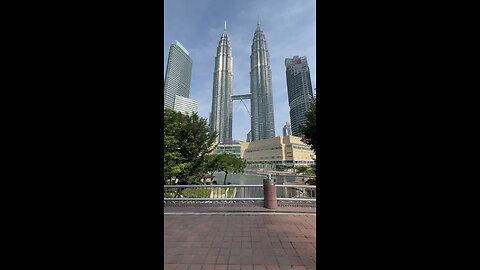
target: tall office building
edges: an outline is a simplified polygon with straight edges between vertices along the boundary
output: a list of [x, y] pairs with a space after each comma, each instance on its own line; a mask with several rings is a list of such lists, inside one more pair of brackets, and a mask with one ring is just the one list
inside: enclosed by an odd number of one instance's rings
[[232, 93], [233, 72], [232, 59], [232, 51], [226, 29], [226, 21], [224, 31], [220, 38], [215, 59], [215, 69], [213, 75], [213, 83], [212, 106], [209, 122], [210, 129], [218, 132], [217, 143], [222, 144], [231, 144], [232, 140], [232, 101], [231, 97]]
[[177, 112], [180, 112], [184, 114], [191, 114], [198, 111], [198, 101], [180, 96], [179, 95], [175, 95], [174, 107], [173, 110]]
[[247, 133], [247, 140], [245, 141], [250, 142], [252, 141], [251, 130]]
[[292, 136], [304, 137], [301, 128], [306, 124], [306, 114], [308, 111], [313, 95], [310, 73], [306, 56], [302, 57], [295, 56], [292, 58], [286, 58], [285, 60], [287, 84], [290, 113], [290, 117], [292, 129]]
[[[172, 44], [169, 51], [165, 80], [164, 91], [164, 108], [175, 110], [175, 107], [184, 107], [183, 103], [195, 103], [196, 101], [189, 99], [190, 85], [192, 70], [192, 61], [187, 50], [176, 40]], [[176, 102], [180, 104], [175, 105]], [[177, 98], [178, 95], [181, 98]]]
[[251, 62], [250, 81], [251, 103], [251, 117], [252, 141], [263, 139], [271, 138], [275, 137], [275, 132], [274, 115], [272, 89], [270, 62], [265, 36], [258, 23], [254, 34], [253, 43], [251, 47]]
[[283, 128], [283, 136], [290, 136], [292, 135], [292, 131], [291, 126], [287, 121], [285, 125]]

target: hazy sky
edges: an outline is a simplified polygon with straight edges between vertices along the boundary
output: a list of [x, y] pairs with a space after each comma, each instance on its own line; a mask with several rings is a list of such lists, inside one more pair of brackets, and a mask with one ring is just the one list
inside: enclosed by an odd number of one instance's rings
[[[227, 20], [227, 31], [232, 49], [233, 59], [233, 95], [250, 93], [250, 58], [252, 41], [258, 19], [266, 38], [271, 62], [273, 99], [274, 105], [275, 131], [276, 136], [282, 135], [282, 129], [286, 121], [290, 122], [284, 58], [291, 58], [296, 55], [307, 57], [311, 73], [312, 87], [316, 88], [316, 5], [315, 0], [164, 0], [164, 73], [167, 65], [169, 47], [174, 40], [178, 40], [189, 52], [193, 62], [190, 92], [190, 98], [199, 102], [198, 115], [207, 119], [211, 110], [214, 64], [217, 46], [224, 27], [224, 21]], [[233, 139], [246, 141], [246, 135], [250, 129], [250, 117], [243, 104], [239, 101], [233, 101]], [[245, 100], [246, 107], [250, 110], [250, 100]]]

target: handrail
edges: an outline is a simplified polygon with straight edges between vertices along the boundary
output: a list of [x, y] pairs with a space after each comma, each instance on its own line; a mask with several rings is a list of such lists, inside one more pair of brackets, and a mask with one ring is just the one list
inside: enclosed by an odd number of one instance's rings
[[253, 201], [255, 200], [262, 201], [265, 199], [263, 198], [164, 198], [164, 200], [169, 201]]
[[164, 185], [164, 187], [169, 188], [183, 187], [187, 188], [192, 187], [204, 188], [215, 187], [263, 187], [263, 185]]
[[[187, 188], [196, 187], [200, 188], [219, 187], [263, 187], [263, 185], [252, 185], [246, 184], [248, 185], [164, 185], [165, 188]], [[315, 188], [316, 190], [316, 185], [275, 185], [278, 187], [290, 187], [309, 188]]]
[[316, 189], [316, 185], [275, 185], [278, 187], [292, 187], [305, 188], [309, 188]]
[[[259, 201], [264, 200], [264, 185], [164, 185], [164, 201]], [[316, 186], [312, 185], [298, 185], [286, 184], [284, 185], [275, 185], [276, 189], [277, 199], [279, 201], [295, 201], [316, 202]]]

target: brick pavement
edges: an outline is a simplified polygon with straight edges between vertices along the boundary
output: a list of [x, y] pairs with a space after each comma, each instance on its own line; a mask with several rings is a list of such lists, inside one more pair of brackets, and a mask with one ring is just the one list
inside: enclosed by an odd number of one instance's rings
[[265, 270], [276, 269], [315, 269], [316, 261], [316, 224], [315, 215], [264, 214], [249, 214], [237, 215], [233, 213], [227, 214], [211, 215], [204, 213], [200, 215], [190, 214], [164, 215], [165, 226], [164, 231], [165, 240], [164, 247], [164, 269], [205, 270], [209, 269], [214, 270], [223, 269], [227, 270], [236, 269], [240, 270], [247, 269], [256, 270], [261, 269]]
[[192, 202], [188, 203], [182, 202], [170, 202], [164, 204], [164, 213], [169, 213], [190, 212], [194, 213], [213, 212], [271, 212], [276, 213], [280, 212], [299, 213], [316, 213], [316, 209], [315, 204], [310, 204], [310, 206], [302, 205], [301, 204], [294, 206], [288, 205], [283, 205], [282, 206], [283, 202], [279, 202], [279, 206], [275, 209], [268, 209], [264, 207], [263, 201], [258, 202], [243, 204], [239, 202], [232, 202], [228, 203], [222, 202], [206, 203]]

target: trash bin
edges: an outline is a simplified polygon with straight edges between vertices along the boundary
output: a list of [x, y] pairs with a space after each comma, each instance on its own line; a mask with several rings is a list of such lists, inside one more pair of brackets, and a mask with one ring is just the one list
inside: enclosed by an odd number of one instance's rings
[[264, 207], [269, 209], [273, 209], [277, 208], [277, 204], [276, 185], [275, 181], [273, 178], [269, 177], [270, 178], [266, 178], [263, 180], [264, 196]]

